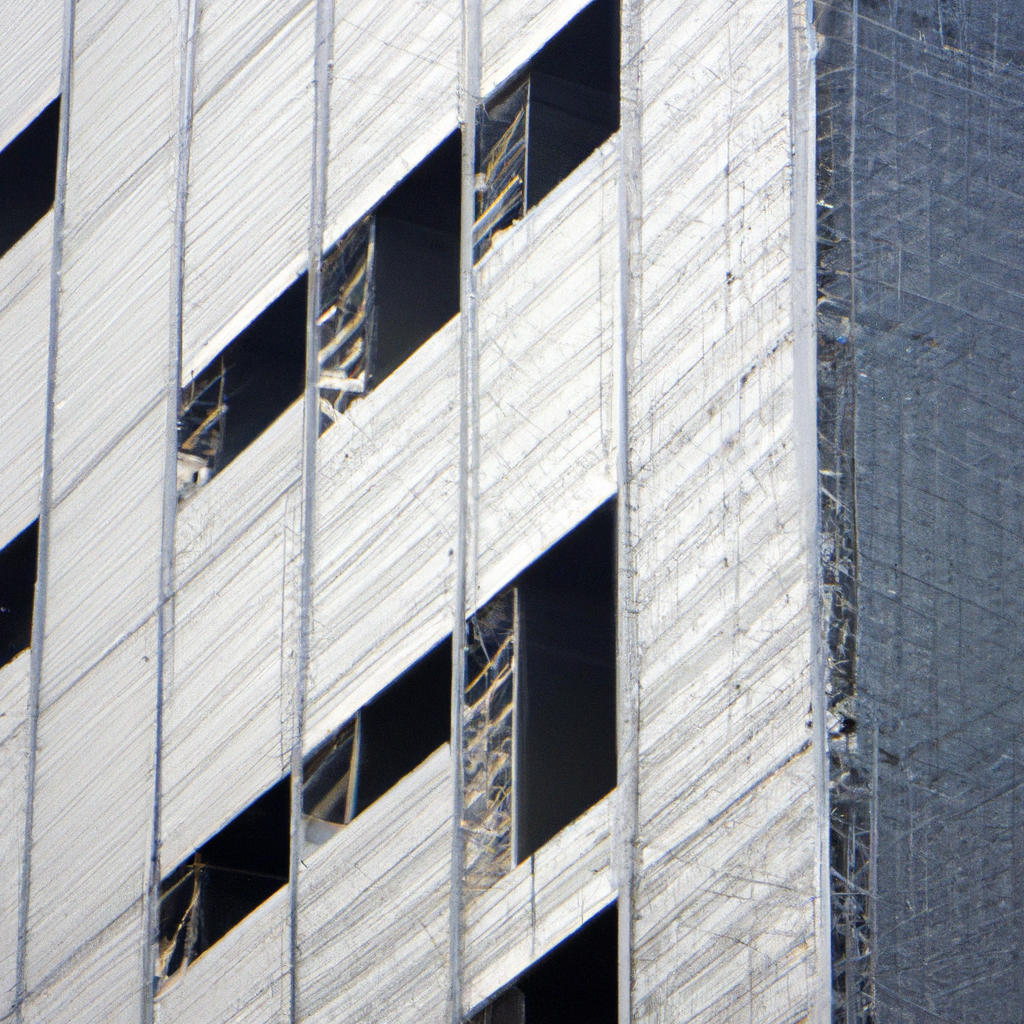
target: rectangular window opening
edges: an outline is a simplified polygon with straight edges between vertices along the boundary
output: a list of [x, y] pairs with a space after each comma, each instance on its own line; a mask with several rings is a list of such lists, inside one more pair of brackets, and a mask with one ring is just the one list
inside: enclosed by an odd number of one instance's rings
[[35, 586], [37, 578], [38, 529], [39, 522], [37, 518], [0, 551], [0, 667], [7, 664], [30, 646], [32, 629]]
[[450, 739], [451, 638], [445, 639], [394, 681], [307, 758], [304, 767], [303, 802], [306, 851], [325, 842], [377, 800]]
[[467, 1024], [615, 1024], [618, 1018], [617, 907], [614, 903], [582, 926], [517, 978], [488, 1004], [468, 1019]]
[[54, 100], [0, 152], [0, 258], [12, 248], [54, 205], [59, 139], [60, 97]]
[[615, 500], [607, 502], [540, 557], [470, 620], [463, 716], [464, 828], [466, 844], [465, 884], [469, 890], [483, 890], [529, 856], [616, 786], [615, 702], [616, 674]]
[[478, 260], [489, 250], [497, 234], [511, 226], [558, 185], [619, 127], [619, 65], [620, 33], [618, 4], [610, 0], [594, 0], [553, 37], [512, 81], [504, 85], [478, 111], [476, 220], [474, 226], [474, 260]]
[[156, 986], [158, 991], [272, 895], [288, 882], [290, 859], [290, 778], [286, 776], [265, 792], [165, 878], [161, 884], [159, 947]]
[[268, 428], [304, 392], [305, 376], [307, 277], [304, 273], [227, 345], [213, 361], [182, 388], [179, 402], [177, 480], [179, 501], [188, 497], [228, 464]]
[[457, 130], [420, 163], [377, 207], [328, 250], [324, 258], [318, 320], [319, 329], [321, 434], [339, 417], [353, 397], [369, 391], [388, 376], [459, 311], [459, 240], [461, 153], [460, 134]]

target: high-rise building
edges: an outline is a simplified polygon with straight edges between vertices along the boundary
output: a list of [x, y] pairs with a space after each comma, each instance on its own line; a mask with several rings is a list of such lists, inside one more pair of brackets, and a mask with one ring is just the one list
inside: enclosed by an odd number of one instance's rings
[[1007, 0], [487, 0], [299, 0], [293, 3], [2, 0], [0, 93], [0, 1021], [22, 1024], [297, 1024], [303, 1022], [570, 1024], [1018, 1022], [1024, 1005], [1021, 765], [1024, 595], [1024, 312], [1024, 7]]

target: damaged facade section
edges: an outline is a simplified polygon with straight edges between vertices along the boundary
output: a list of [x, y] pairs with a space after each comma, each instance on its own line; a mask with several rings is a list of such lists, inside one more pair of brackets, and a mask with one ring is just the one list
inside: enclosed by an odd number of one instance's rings
[[354, 817], [358, 782], [360, 723], [360, 716], [357, 712], [356, 718], [347, 723], [304, 764], [303, 799], [304, 841], [307, 848], [318, 846], [331, 837]]
[[180, 390], [178, 422], [177, 488], [179, 501], [190, 496], [257, 439], [302, 393], [304, 385], [307, 275], [303, 274]]
[[490, 247], [494, 235], [525, 215], [526, 206], [527, 150], [530, 84], [529, 77], [506, 95], [481, 106], [477, 120], [477, 157], [476, 216], [473, 232], [474, 260], [479, 260]]
[[223, 353], [182, 390], [179, 406], [178, 434], [177, 485], [180, 497], [204, 485], [219, 467], [222, 460], [225, 419], [227, 413], [225, 359]]
[[513, 715], [515, 691], [518, 592], [514, 586], [498, 595], [475, 615], [470, 622], [466, 682], [463, 712], [463, 738], [464, 806], [462, 824], [466, 855], [464, 885], [468, 891], [485, 889], [511, 870], [513, 849], [512, 834]]
[[159, 941], [155, 989], [160, 990], [288, 881], [289, 869], [290, 799], [289, 780], [287, 776], [251, 804], [161, 882]]
[[454, 132], [405, 178], [381, 203], [332, 246], [323, 257], [318, 316], [320, 433], [336, 421], [354, 397], [366, 393], [381, 382], [459, 311], [460, 136]]
[[616, 786], [615, 717], [615, 507], [609, 502], [558, 542], [477, 613], [468, 624], [466, 690], [463, 699], [463, 830], [465, 850], [464, 883], [467, 892], [485, 890]]
[[319, 381], [320, 432], [330, 426], [344, 410], [352, 396], [364, 393], [368, 389], [370, 361], [374, 335], [373, 310], [374, 216], [363, 218], [324, 258], [322, 265], [320, 308], [317, 323], [319, 334]]
[[490, 248], [495, 237], [543, 199], [618, 128], [619, 7], [608, 0], [595, 0], [573, 19], [530, 62], [526, 70], [501, 87], [478, 111], [476, 149], [476, 210], [473, 234], [474, 260], [479, 260]]
[[326, 842], [450, 739], [451, 638], [444, 640], [386, 688], [306, 758], [304, 766], [303, 795], [304, 844], [306, 852]]
[[[451, 638], [442, 642], [384, 690], [307, 757], [303, 769], [302, 814], [304, 825], [303, 856], [332, 837], [450, 739]], [[161, 885], [158, 966], [155, 984], [158, 991], [288, 881], [290, 860], [290, 777], [285, 776], [166, 876]]]

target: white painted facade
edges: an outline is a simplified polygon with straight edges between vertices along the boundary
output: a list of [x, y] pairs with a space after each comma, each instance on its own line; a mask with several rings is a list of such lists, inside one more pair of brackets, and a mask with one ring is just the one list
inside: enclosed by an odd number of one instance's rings
[[[197, 0], [193, 74], [188, 75], [188, 7], [127, 0], [44, 0], [31, 9], [0, 0], [0, 145], [64, 90], [68, 135], [62, 221], [49, 214], [0, 261], [0, 547], [41, 514], [44, 542], [34, 648], [0, 670], [0, 1021], [79, 1024], [333, 1021], [450, 1022], [454, 987], [467, 1014], [613, 900], [633, 911], [619, 954], [632, 986], [619, 997], [623, 1024], [825, 1021], [829, 957], [821, 901], [821, 745], [815, 741], [814, 394], [811, 336], [813, 177], [806, 172], [814, 109], [803, 4], [797, 0], [624, 0], [622, 128], [500, 239], [475, 272], [476, 324], [452, 320], [320, 439], [305, 474], [302, 399], [170, 518], [176, 391], [306, 268], [314, 193], [315, 26], [325, 0]], [[456, 611], [459, 506], [471, 489], [466, 608], [478, 607], [603, 502], [620, 493], [620, 786], [483, 895], [463, 902], [451, 893], [452, 753], [440, 750], [300, 866], [299, 874], [152, 999], [146, 933], [154, 829], [165, 873], [290, 770], [299, 688], [306, 694], [301, 746], [307, 753], [451, 631]], [[335, 0], [323, 242], [331, 245], [458, 125], [467, 75], [464, 5], [455, 0]], [[466, 0], [480, 5], [481, 95], [489, 95], [583, 7], [580, 0]], [[460, 461], [460, 364], [468, 351], [478, 370], [475, 489]], [[449, 945], [452, 908], [462, 919], [457, 958]], [[309, 610], [308, 665], [302, 661], [303, 610]], [[180, 125], [190, 95], [191, 134]]]

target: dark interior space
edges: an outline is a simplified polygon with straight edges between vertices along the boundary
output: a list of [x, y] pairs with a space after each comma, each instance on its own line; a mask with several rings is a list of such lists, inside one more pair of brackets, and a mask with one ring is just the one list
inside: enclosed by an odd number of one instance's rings
[[527, 185], [527, 209], [534, 207], [577, 167], [618, 128], [618, 97], [561, 78], [535, 71], [531, 73], [530, 86], [529, 143]]
[[620, 18], [618, 0], [596, 0], [589, 4], [546, 44], [530, 62], [530, 70], [540, 72], [615, 97], [616, 125], [618, 117], [620, 46]]
[[620, 20], [618, 3], [613, 0], [594, 0], [545, 46], [530, 63], [530, 98], [527, 209], [539, 202], [619, 127]]
[[375, 338], [371, 372], [371, 387], [384, 379], [459, 311], [459, 244], [461, 161], [460, 132], [451, 134], [386, 197], [376, 210], [374, 277]]
[[303, 814], [342, 826], [377, 800], [450, 738], [451, 641], [449, 636], [413, 665], [307, 758], [304, 767]]
[[290, 777], [286, 776], [252, 803], [173, 872], [161, 885], [160, 928], [161, 978], [170, 977], [184, 964], [195, 959], [288, 881], [290, 858]]
[[[192, 437], [190, 452], [202, 451], [211, 474], [221, 470], [269, 427], [303, 393], [305, 381], [307, 278], [305, 272], [239, 334], [196, 379], [194, 387], [187, 385], [182, 391], [181, 410], [191, 409], [179, 418], [179, 451], [184, 452]], [[221, 436], [206, 445], [195, 445], [195, 433], [205, 422], [207, 432], [219, 431]], [[221, 388], [221, 367], [223, 371], [223, 403], [227, 408], [216, 421], [207, 418], [218, 405]], [[193, 391], [200, 395], [200, 401], [193, 402]], [[183, 494], [179, 479], [179, 495]]]
[[616, 676], [615, 553], [616, 506], [613, 499], [600, 508], [526, 570], [517, 581], [520, 602], [518, 687], [516, 715], [516, 862], [522, 861], [616, 786], [615, 701]]
[[286, 880], [289, 872], [290, 818], [290, 798], [289, 777], [286, 776], [252, 803], [197, 851], [204, 863]]
[[33, 121], [0, 152], [0, 257], [4, 254], [44, 216], [54, 203], [58, 153], [60, 97], [49, 104]]
[[615, 1024], [617, 1017], [617, 907], [613, 904], [592, 919], [561, 943], [515, 983], [525, 997], [525, 1024]]
[[361, 711], [360, 761], [356, 808], [356, 814], [368, 807], [450, 738], [451, 692], [451, 641], [449, 636], [408, 670]]
[[347, 824], [354, 814], [354, 800], [355, 778], [353, 755], [356, 751], [357, 720], [352, 720], [330, 738], [307, 759], [304, 765], [303, 794], [303, 814], [336, 824]]
[[590, 920], [516, 980], [514, 985], [472, 1018], [470, 1024], [615, 1024], [617, 1017], [617, 907], [613, 904]]
[[225, 351], [226, 391], [228, 408], [220, 469], [227, 465], [274, 422], [303, 393], [305, 381], [306, 314], [307, 310], [307, 277], [305, 272], [233, 340]]
[[37, 575], [38, 518], [0, 550], [0, 666], [5, 665], [30, 646], [33, 616], [34, 591]]

